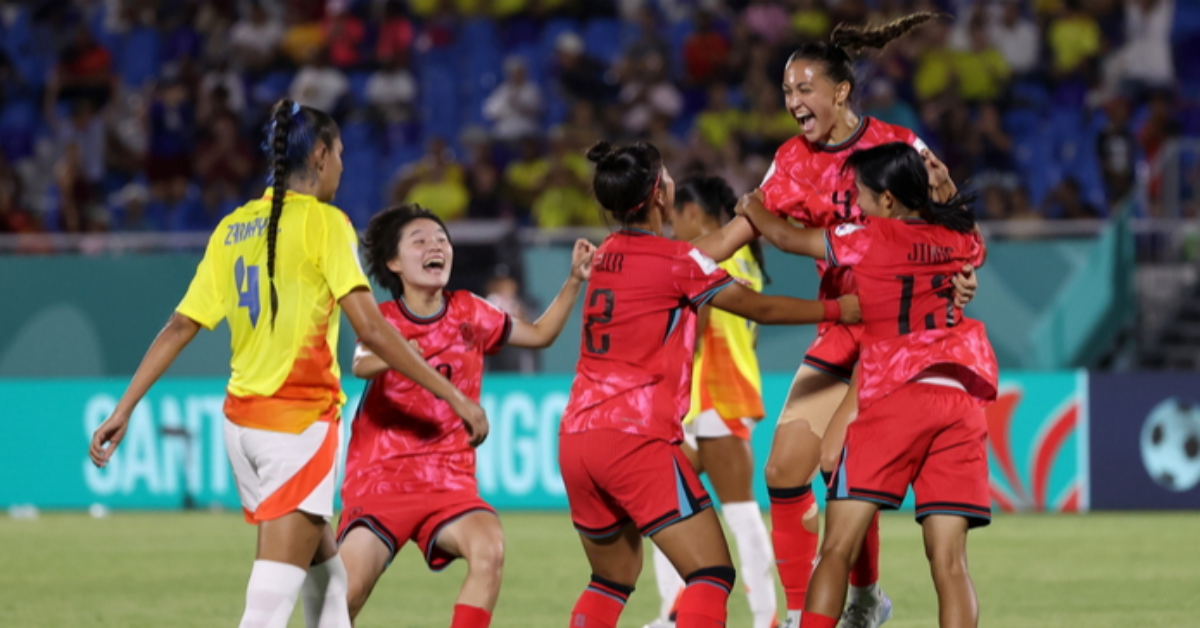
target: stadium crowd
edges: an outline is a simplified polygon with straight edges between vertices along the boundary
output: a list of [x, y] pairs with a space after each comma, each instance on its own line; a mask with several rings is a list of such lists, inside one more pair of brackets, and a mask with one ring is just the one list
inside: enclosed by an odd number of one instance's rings
[[0, 3], [0, 232], [203, 231], [263, 187], [263, 156], [255, 143], [270, 105], [283, 95], [333, 114], [343, 129], [346, 173], [336, 202], [360, 225], [388, 201], [417, 201], [446, 219], [510, 217], [542, 228], [601, 224], [583, 151], [597, 139], [646, 138], [662, 149], [672, 173], [717, 173], [743, 193], [759, 184], [778, 145], [796, 133], [796, 123], [783, 108], [778, 82], [789, 53], [801, 42], [826, 38], [834, 25], [881, 20], [913, 11], [942, 11], [954, 15], [872, 57], [860, 69], [862, 112], [918, 131], [947, 164], [954, 178], [982, 192], [978, 211], [984, 219], [1067, 219], [1103, 216], [1148, 176], [1151, 215], [1157, 182], [1146, 167], [1171, 136], [1200, 135], [1200, 65], [1186, 63], [1185, 50], [1200, 45], [1200, 8], [1172, 0], [699, 0], [214, 0], [45, 0]]

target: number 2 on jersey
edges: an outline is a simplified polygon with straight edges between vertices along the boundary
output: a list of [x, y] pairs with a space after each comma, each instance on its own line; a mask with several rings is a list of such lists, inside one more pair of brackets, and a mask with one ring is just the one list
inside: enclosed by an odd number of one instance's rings
[[[915, 282], [915, 277], [911, 275], [895, 276], [902, 283], [898, 326], [899, 334], [904, 335], [912, 331], [910, 321]], [[946, 300], [945, 318], [942, 327], [951, 327], [955, 325], [954, 308], [954, 292], [952, 286], [945, 275], [936, 275], [931, 278], [931, 286], [936, 296]], [[926, 331], [938, 328], [935, 316], [932, 312], [926, 314], [924, 322]]]
[[261, 310], [259, 288], [260, 267], [256, 265], [247, 266], [243, 257], [238, 257], [235, 263], [234, 272], [238, 295], [238, 308], [247, 307], [252, 327], [256, 327]]
[[598, 289], [590, 293], [588, 300], [588, 308], [596, 308], [599, 301], [603, 300], [603, 310], [598, 314], [591, 314], [587, 315], [584, 327], [584, 331], [587, 350], [591, 353], [599, 355], [606, 354], [609, 350], [609, 334], [602, 334], [598, 335], [599, 345], [593, 329], [596, 324], [605, 324], [611, 322], [613, 310], [615, 303], [615, 297], [611, 289]]

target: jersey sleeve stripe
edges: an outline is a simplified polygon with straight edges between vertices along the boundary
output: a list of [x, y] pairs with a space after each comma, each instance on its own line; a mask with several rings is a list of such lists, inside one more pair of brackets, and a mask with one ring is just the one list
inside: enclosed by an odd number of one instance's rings
[[732, 276], [727, 276], [703, 292], [691, 301], [692, 305], [696, 307], [701, 307], [705, 305], [718, 293], [734, 283]]
[[826, 262], [832, 267], [837, 267], [838, 265], [828, 230], [826, 230], [824, 235], [826, 254]]
[[504, 327], [501, 335], [497, 343], [497, 348], [507, 345], [513, 331], [514, 325], [513, 316], [506, 314], [505, 316]]

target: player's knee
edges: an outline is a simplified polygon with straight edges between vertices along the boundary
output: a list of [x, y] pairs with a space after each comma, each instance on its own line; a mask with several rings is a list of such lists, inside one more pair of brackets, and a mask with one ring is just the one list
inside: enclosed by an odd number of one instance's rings
[[855, 548], [853, 542], [848, 536], [834, 534], [830, 534], [826, 536], [822, 542], [820, 553], [820, 560], [834, 562], [847, 565], [852, 564], [855, 558]]
[[484, 535], [472, 545], [471, 554], [467, 557], [469, 570], [477, 575], [493, 580], [499, 581], [502, 576], [505, 554], [503, 533], [498, 530]]
[[348, 582], [347, 591], [347, 602], [350, 618], [354, 619], [359, 613], [364, 606], [370, 593], [370, 589], [365, 586], [363, 582], [357, 582], [352, 579]]
[[967, 572], [967, 558], [963, 548], [948, 544], [934, 545], [926, 546], [926, 554], [934, 578], [939, 580], [944, 579], [954, 579], [963, 577]]

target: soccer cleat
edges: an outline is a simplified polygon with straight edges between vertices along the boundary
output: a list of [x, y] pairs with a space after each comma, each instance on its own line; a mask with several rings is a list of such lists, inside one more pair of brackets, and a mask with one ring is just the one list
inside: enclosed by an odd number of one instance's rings
[[675, 628], [676, 625], [675, 622], [670, 621], [661, 619], [657, 619], [652, 622], [646, 625], [642, 628]]
[[890, 619], [892, 614], [892, 603], [886, 594], [880, 589], [877, 596], [865, 600], [861, 599], [851, 601], [842, 615], [839, 625], [843, 628], [877, 628]]

